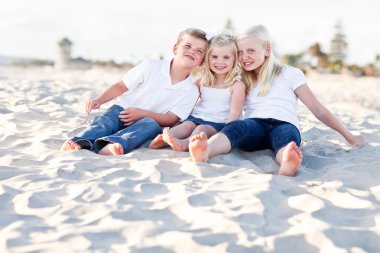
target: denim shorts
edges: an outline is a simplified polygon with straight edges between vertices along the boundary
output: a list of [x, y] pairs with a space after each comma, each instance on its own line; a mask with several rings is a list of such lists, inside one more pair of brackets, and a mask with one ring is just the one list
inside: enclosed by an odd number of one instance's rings
[[227, 124], [220, 132], [227, 136], [230, 141], [232, 148], [239, 148], [245, 151], [254, 151], [267, 149], [271, 149], [276, 154], [278, 150], [285, 146], [293, 140], [299, 147], [301, 142], [301, 136], [297, 127], [290, 123], [270, 118], [265, 119], [259, 118], [249, 118], [247, 119], [234, 121]]
[[194, 117], [190, 115], [185, 121], [190, 121], [196, 124], [197, 125], [207, 125], [212, 127], [218, 132], [227, 124], [223, 123], [220, 123], [208, 121], [206, 121], [202, 119]]

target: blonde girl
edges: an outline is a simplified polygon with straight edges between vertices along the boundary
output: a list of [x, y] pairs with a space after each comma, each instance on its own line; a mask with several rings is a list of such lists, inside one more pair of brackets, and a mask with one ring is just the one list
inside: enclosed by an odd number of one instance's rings
[[148, 147], [153, 148], [160, 148], [169, 145], [173, 150], [180, 151], [187, 151], [190, 136], [204, 132], [208, 138], [215, 134], [225, 126], [225, 124], [241, 118], [246, 91], [246, 85], [240, 80], [241, 71], [238, 63], [237, 48], [234, 36], [223, 33], [212, 38], [201, 71], [201, 77], [197, 82], [200, 92], [200, 99], [190, 116], [182, 123], [170, 129], [165, 127], [162, 135], [157, 136]]
[[266, 149], [270, 149], [274, 152], [276, 160], [280, 166], [279, 175], [294, 176], [302, 161], [302, 153], [299, 148], [301, 141], [298, 118], [296, 109], [298, 97], [317, 119], [338, 132], [353, 146], [365, 144], [365, 139], [360, 135], [352, 135], [335, 116], [319, 102], [306, 83], [305, 76], [300, 69], [278, 63], [273, 53], [271, 39], [267, 30], [262, 24], [250, 28], [237, 36], [239, 61], [243, 69], [242, 78], [249, 88], [244, 107], [244, 120], [235, 121], [228, 124], [217, 134], [208, 139], [207, 134], [202, 133], [191, 137], [189, 149], [193, 162], [205, 162], [213, 156], [230, 152], [234, 148], [240, 148], [246, 151], [252, 151]]

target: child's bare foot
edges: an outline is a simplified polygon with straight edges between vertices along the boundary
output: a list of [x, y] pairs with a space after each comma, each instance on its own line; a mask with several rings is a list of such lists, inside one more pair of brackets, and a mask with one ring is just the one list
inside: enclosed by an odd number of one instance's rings
[[303, 154], [302, 153], [295, 143], [296, 142], [290, 142], [285, 148], [283, 152], [282, 160], [279, 172], [280, 175], [291, 176], [293, 176], [296, 172], [300, 165], [302, 161]]
[[163, 140], [163, 136], [164, 135], [160, 134], [156, 136], [149, 145], [148, 148], [153, 149], [158, 149], [163, 148], [169, 145]]
[[194, 162], [207, 162], [208, 158], [208, 148], [207, 137], [205, 133], [201, 132], [202, 133], [190, 137], [189, 150], [191, 157]]
[[188, 151], [188, 146], [189, 144], [187, 139], [183, 140], [181, 140], [175, 137], [170, 133], [168, 128], [164, 128], [162, 136], [164, 141], [171, 146], [173, 150], [177, 151], [181, 151], [183, 152]]
[[68, 140], [62, 145], [60, 150], [65, 151], [73, 151], [80, 150], [81, 148], [81, 146], [75, 142], [71, 140]]
[[105, 155], [123, 155], [124, 153], [122, 145], [119, 143], [109, 143], [98, 152], [98, 154]]

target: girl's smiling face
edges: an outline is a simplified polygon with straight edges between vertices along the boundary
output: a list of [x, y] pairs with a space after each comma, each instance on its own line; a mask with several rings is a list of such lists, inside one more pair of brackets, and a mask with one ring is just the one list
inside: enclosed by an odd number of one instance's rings
[[249, 36], [244, 38], [237, 41], [238, 49], [238, 53], [239, 61], [242, 67], [247, 71], [253, 71], [259, 69], [264, 62], [266, 57], [270, 56], [270, 48], [265, 46], [256, 38], [252, 36]]
[[211, 50], [208, 56], [208, 60], [209, 66], [212, 72], [217, 75], [225, 75], [233, 68], [235, 60], [234, 50], [234, 46], [232, 45], [227, 45], [223, 46], [214, 46]]

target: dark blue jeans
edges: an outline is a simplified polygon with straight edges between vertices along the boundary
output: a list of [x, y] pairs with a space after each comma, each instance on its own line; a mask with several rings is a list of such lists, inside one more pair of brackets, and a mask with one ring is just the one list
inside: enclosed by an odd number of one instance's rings
[[113, 105], [102, 115], [95, 118], [89, 127], [71, 139], [80, 145], [83, 149], [87, 149], [97, 153], [108, 143], [120, 143], [122, 146], [125, 154], [140, 146], [142, 144], [148, 140], [153, 138], [162, 132], [160, 125], [157, 122], [150, 118], [143, 118], [137, 121], [133, 124], [129, 126], [124, 126], [124, 122], [120, 121], [119, 115], [123, 108], [117, 105]]
[[238, 120], [228, 123], [220, 132], [226, 135], [230, 142], [232, 148], [239, 148], [245, 151], [254, 151], [267, 149], [271, 149], [276, 155], [277, 151], [289, 143], [294, 141], [298, 147], [301, 142], [301, 136], [299, 130], [293, 125], [287, 122], [269, 118], [268, 119], [254, 118], [250, 118], [242, 120]]

